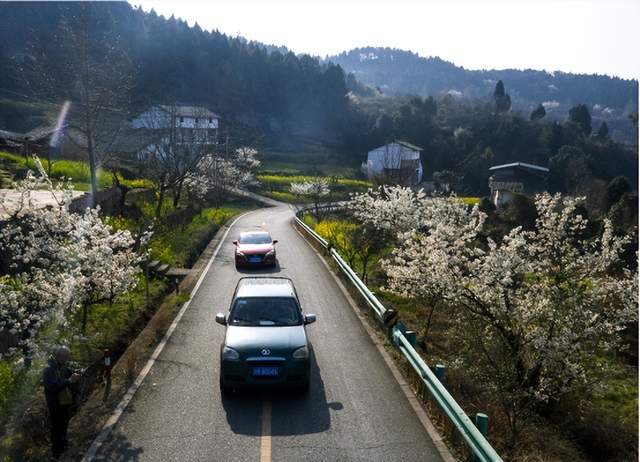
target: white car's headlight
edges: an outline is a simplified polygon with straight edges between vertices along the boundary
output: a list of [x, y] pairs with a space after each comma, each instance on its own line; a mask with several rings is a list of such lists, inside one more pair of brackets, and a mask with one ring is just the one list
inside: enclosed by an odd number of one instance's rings
[[240, 356], [238, 352], [235, 350], [229, 347], [225, 346], [222, 351], [222, 359], [225, 360], [238, 360]]
[[309, 357], [309, 351], [307, 346], [304, 346], [294, 351], [292, 357], [295, 359], [308, 359]]
[[245, 254], [243, 252], [239, 251], [238, 252], [237, 250], [236, 255], [240, 256], [245, 257]]
[[266, 253], [266, 256], [271, 256], [275, 254], [275, 249], [272, 249]]

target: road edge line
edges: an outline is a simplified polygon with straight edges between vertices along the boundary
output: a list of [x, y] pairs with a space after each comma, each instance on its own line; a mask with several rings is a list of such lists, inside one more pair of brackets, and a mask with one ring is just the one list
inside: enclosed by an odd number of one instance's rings
[[452, 454], [444, 439], [433, 424], [429, 416], [400, 371], [394, 361], [381, 343], [377, 334], [373, 329], [360, 311], [357, 304], [344, 285], [342, 280], [336, 275], [326, 260], [312, 244], [307, 240], [305, 236], [295, 224], [295, 218], [291, 223], [293, 227], [301, 237], [311, 248], [316, 255], [321, 261], [338, 286], [374, 344], [380, 353], [391, 372], [418, 418], [418, 419], [433, 442], [444, 462], [456, 462], [455, 458]]
[[95, 457], [103, 444], [108, 438], [132, 399], [166, 345], [197, 292], [202, 282], [209, 271], [223, 244], [230, 231], [237, 221], [254, 211], [250, 211], [240, 215], [233, 220], [224, 233], [210, 259], [200, 275], [196, 284], [192, 290], [189, 299], [183, 305], [160, 342], [138, 375], [135, 381], [129, 388], [90, 446], [81, 460], [81, 462], [90, 462]]

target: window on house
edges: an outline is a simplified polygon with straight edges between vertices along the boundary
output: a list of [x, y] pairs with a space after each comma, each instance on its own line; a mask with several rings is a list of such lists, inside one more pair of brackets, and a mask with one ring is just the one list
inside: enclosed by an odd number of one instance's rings
[[181, 124], [182, 123], [184, 122], [184, 117], [180, 117], [179, 119]]
[[208, 121], [211, 125], [212, 122], [212, 118], [209, 118]]
[[195, 118], [195, 122], [197, 125], [198, 122], [198, 118]]

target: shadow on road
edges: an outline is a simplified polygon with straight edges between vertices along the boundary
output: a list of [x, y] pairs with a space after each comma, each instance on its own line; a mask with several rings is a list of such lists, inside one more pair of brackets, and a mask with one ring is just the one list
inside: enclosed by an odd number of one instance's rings
[[261, 423], [263, 400], [267, 399], [272, 401], [271, 435], [276, 436], [303, 435], [323, 432], [328, 430], [331, 425], [330, 409], [338, 411], [343, 408], [341, 403], [327, 403], [324, 385], [314, 354], [311, 355], [311, 385], [308, 393], [303, 393], [296, 390], [285, 389], [261, 390], [249, 390], [239, 391], [222, 397], [222, 403], [227, 415], [227, 420], [233, 432], [244, 435], [261, 436]]
[[104, 462], [111, 462], [138, 461], [141, 455], [144, 451], [142, 447], [133, 447], [126, 437], [119, 433], [113, 433], [102, 447], [98, 454], [93, 460]]
[[244, 267], [236, 268], [237, 272], [246, 275], [267, 275], [280, 273], [282, 269], [278, 260], [276, 260], [276, 265], [273, 267]]

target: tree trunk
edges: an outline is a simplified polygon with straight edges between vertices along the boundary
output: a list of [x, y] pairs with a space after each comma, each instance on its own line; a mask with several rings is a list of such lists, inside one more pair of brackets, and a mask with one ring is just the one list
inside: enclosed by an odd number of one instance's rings
[[367, 283], [368, 271], [368, 263], [370, 256], [371, 255], [367, 255], [363, 257], [361, 257], [362, 269], [361, 278], [365, 284]]
[[54, 149], [50, 146], [47, 150], [47, 174], [49, 177], [50, 179], [51, 175], [51, 171], [52, 167], [51, 162], [51, 150]]
[[23, 154], [25, 161], [25, 167], [29, 168], [28, 162], [29, 158], [29, 145], [28, 141], [25, 141], [22, 148]]
[[94, 143], [92, 125], [92, 116], [91, 112], [92, 106], [91, 93], [91, 83], [89, 61], [89, 46], [88, 11], [84, 7], [81, 12], [83, 16], [82, 29], [83, 39], [81, 46], [82, 72], [81, 80], [83, 89], [82, 96], [84, 108], [84, 125], [87, 144], [87, 152], [89, 160], [91, 188], [90, 207], [95, 208], [97, 199], [98, 187], [96, 170], [97, 166], [94, 149]]
[[316, 221], [319, 223], [320, 221], [319, 202], [318, 198], [315, 198], [314, 200], [315, 212]]
[[130, 188], [121, 185], [119, 186], [120, 192], [119, 215], [122, 216], [124, 215], [124, 211], [126, 198], [126, 194], [129, 192]]
[[173, 205], [177, 210], [179, 203], [183, 186], [183, 180], [180, 180], [176, 188], [174, 189], [173, 200]]
[[432, 321], [432, 317], [435, 309], [435, 305], [432, 301], [427, 321], [426, 327], [425, 331], [424, 336], [427, 337], [430, 330], [431, 323]]
[[88, 305], [84, 304], [83, 305], [82, 309], [81, 328], [81, 332], [84, 337], [86, 330], [88, 314]]
[[98, 187], [96, 171], [96, 163], [92, 141], [90, 134], [87, 137], [87, 150], [89, 158], [90, 169], [91, 175], [91, 199], [90, 204], [91, 208], [95, 208], [97, 201]]
[[124, 215], [124, 210], [127, 192], [129, 192], [130, 188], [121, 184], [118, 177], [116, 172], [112, 170], [113, 183], [120, 193], [118, 208], [119, 217]]
[[165, 192], [165, 188], [164, 186], [160, 188], [158, 197], [158, 201], [156, 205], [155, 217], [158, 219], [161, 217], [162, 205], [164, 200]]

